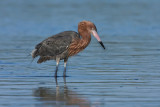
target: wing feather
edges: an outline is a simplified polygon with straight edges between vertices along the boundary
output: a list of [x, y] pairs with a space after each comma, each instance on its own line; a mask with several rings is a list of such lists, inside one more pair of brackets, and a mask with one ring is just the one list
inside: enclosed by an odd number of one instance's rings
[[45, 61], [50, 59], [50, 57], [55, 57], [53, 56], [59, 55], [68, 49], [68, 47], [72, 42], [75, 38], [80, 38], [79, 34], [73, 31], [67, 31], [60, 33], [50, 37], [46, 39], [40, 43], [36, 45], [35, 49], [32, 54], [33, 59], [34, 58], [38, 56], [42, 56], [40, 57], [41, 61], [39, 62], [43, 62], [42, 58], [43, 59], [47, 59]]

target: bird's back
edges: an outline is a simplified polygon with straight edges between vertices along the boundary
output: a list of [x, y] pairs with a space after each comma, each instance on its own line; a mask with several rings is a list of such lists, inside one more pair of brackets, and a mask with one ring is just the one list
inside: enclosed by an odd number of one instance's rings
[[80, 37], [80, 36], [77, 32], [71, 31], [65, 31], [60, 33], [59, 33], [50, 37], [46, 39], [40, 43], [36, 45], [35, 50], [32, 51], [32, 57], [34, 58], [38, 56], [40, 56], [39, 61], [38, 59], [38, 63], [40, 63], [51, 59], [55, 59], [56, 57], [60, 57], [60, 59], [65, 59], [63, 58], [67, 57], [67, 50], [69, 46], [72, 42], [73, 40], [81, 38]]

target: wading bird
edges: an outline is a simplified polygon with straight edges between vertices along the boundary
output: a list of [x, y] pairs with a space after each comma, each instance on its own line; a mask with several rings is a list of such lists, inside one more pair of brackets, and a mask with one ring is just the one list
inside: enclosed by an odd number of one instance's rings
[[78, 33], [73, 31], [65, 31], [52, 36], [44, 40], [35, 46], [35, 48], [32, 52], [31, 54], [33, 59], [38, 56], [40, 56], [40, 57], [37, 62], [37, 63], [41, 63], [46, 61], [49, 60], [56, 60], [56, 66], [55, 77], [57, 77], [57, 74], [59, 62], [60, 60], [64, 60], [64, 70], [63, 75], [65, 78], [66, 74], [66, 67], [67, 61], [69, 57], [74, 55], [78, 53], [87, 47], [91, 40], [91, 34], [95, 37], [104, 49], [105, 49], [105, 47], [102, 42], [100, 38], [97, 33], [97, 29], [95, 25], [92, 22], [88, 21], [83, 21], [78, 24]]

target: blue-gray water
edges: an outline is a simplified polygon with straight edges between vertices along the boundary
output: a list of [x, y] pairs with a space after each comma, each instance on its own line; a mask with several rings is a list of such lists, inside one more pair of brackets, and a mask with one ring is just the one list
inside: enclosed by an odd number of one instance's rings
[[[57, 107], [61, 106], [68, 107], [73, 106], [90, 107], [160, 107], [160, 37], [160, 0], [110, 0], [83, 0], [77, 1], [67, 0], [69, 1], [61, 0], [1, 0], [0, 3], [0, 107]], [[61, 76], [57, 78], [57, 84], [54, 77], [55, 61], [50, 61], [41, 64], [37, 64], [35, 59], [31, 64], [31, 58], [29, 54], [36, 44], [40, 42], [47, 37], [65, 30], [73, 30], [77, 31], [77, 23], [83, 20], [89, 20], [95, 23], [99, 34], [107, 50], [102, 49], [93, 36], [92, 41], [88, 47], [84, 51], [69, 59], [67, 73], [66, 83]], [[57, 75], [62, 76], [63, 72], [63, 61], [62, 61]]]

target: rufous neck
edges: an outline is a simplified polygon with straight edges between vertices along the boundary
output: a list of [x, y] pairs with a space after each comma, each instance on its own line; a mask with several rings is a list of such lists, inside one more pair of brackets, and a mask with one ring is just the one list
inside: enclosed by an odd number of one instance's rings
[[87, 47], [91, 40], [91, 34], [87, 32], [82, 32], [84, 33], [80, 33], [81, 37], [82, 37], [80, 41], [80, 44], [83, 44], [84, 47]]
[[76, 54], [81, 51], [87, 47], [91, 40], [91, 35], [88, 33], [79, 33], [81, 36], [82, 37], [76, 40], [72, 42], [74, 43], [70, 43], [72, 44], [69, 46], [68, 56], [72, 56]]

